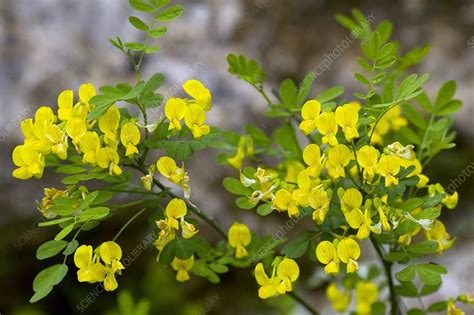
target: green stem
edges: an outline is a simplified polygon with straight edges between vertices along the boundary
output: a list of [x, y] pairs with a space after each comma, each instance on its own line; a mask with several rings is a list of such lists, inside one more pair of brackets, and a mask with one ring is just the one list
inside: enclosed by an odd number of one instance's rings
[[310, 314], [314, 315], [318, 315], [320, 313], [317, 311], [308, 303], [302, 298], [294, 291], [290, 292], [287, 294], [292, 298], [299, 303], [310, 312]]
[[[81, 226], [74, 235], [70, 242], [73, 242], [77, 237], [81, 231], [82, 230], [82, 226]], [[65, 255], [63, 262], [63, 264], [65, 264], [68, 256], [70, 255], [68, 254], [69, 255]], [[88, 222], [87, 220], [86, 224]]]
[[131, 207], [142, 203], [147, 201], [151, 201], [155, 199], [140, 199], [142, 200], [137, 200], [130, 202], [118, 205], [112, 205], [114, 204], [105, 205], [108, 207], [118, 209]]
[[[420, 161], [423, 159], [423, 155], [422, 155], [426, 145], [427, 135], [428, 137], [428, 131], [433, 123], [435, 118], [435, 116], [433, 113], [430, 117], [429, 123], [424, 132], [422, 143], [421, 142], [420, 148], [417, 155]], [[422, 165], [424, 166], [432, 157], [428, 157], [430, 158]]]
[[131, 218], [127, 221], [125, 225], [119, 230], [112, 240], [113, 241], [115, 241], [128, 226], [129, 225], [139, 216], [144, 212], [146, 211], [146, 208], [143, 208], [138, 212]]
[[389, 288], [390, 298], [391, 310], [390, 314], [392, 315], [396, 315], [400, 314], [398, 310], [398, 306], [396, 297], [394, 284], [391, 272], [392, 263], [385, 260], [384, 260], [382, 251], [381, 250], [376, 242], [372, 236], [371, 235], [370, 239], [375, 250], [379, 258], [383, 265], [387, 279]]
[[370, 135], [368, 139], [368, 143], [366, 144], [370, 145], [372, 137], [375, 131], [378, 124], [383, 116], [390, 110], [395, 106], [397, 105], [395, 104], [390, 104], [387, 109], [383, 111], [381, 115], [380, 115], [375, 123]]

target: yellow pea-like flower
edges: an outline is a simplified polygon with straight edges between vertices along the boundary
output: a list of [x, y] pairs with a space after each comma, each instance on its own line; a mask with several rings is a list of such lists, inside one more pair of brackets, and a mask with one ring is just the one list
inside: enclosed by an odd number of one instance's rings
[[330, 176], [336, 179], [340, 177], [345, 177], [345, 172], [344, 168], [348, 165], [352, 158], [351, 150], [346, 146], [342, 144], [336, 144], [328, 150], [328, 156], [327, 165], [328, 171]]
[[210, 133], [210, 128], [208, 125], [204, 124], [205, 120], [205, 112], [200, 106], [195, 104], [191, 104], [187, 108], [184, 119], [186, 126], [190, 129], [192, 133], [194, 138], [199, 138]]
[[347, 141], [351, 141], [351, 140], [360, 136], [357, 130], [358, 121], [359, 119], [358, 112], [354, 106], [350, 104], [345, 104], [345, 105], [337, 107], [335, 114], [335, 119], [337, 123], [341, 128], [344, 134]]
[[302, 107], [301, 111], [301, 115], [303, 120], [300, 124], [299, 127], [305, 135], [312, 133], [317, 127], [317, 118], [319, 117], [321, 110], [321, 105], [319, 101], [315, 100], [308, 100]]
[[182, 282], [188, 281], [190, 279], [189, 272], [187, 271], [191, 270], [194, 264], [194, 255], [190, 257], [190, 258], [182, 260], [176, 257], [173, 260], [171, 264], [172, 268], [176, 271], [177, 271], [176, 278], [177, 281]]
[[93, 259], [93, 250], [92, 246], [88, 245], [80, 245], [76, 250], [74, 256], [74, 262], [76, 266], [79, 270], [77, 272], [78, 282], [87, 282], [91, 283], [100, 282], [104, 280], [106, 276], [107, 272], [105, 266], [104, 266]]
[[119, 271], [125, 268], [120, 261], [120, 260], [122, 256], [122, 251], [120, 246], [116, 243], [112, 241], [108, 241], [101, 244], [100, 247], [99, 252], [100, 250], [100, 256], [102, 260], [106, 265], [110, 265], [114, 273], [115, 272]]
[[452, 193], [454, 194], [448, 195], [442, 199], [442, 203], [449, 209], [453, 209], [457, 206], [459, 197], [457, 192]]
[[235, 258], [240, 259], [247, 256], [248, 253], [245, 247], [250, 244], [251, 240], [251, 233], [248, 227], [244, 224], [237, 222], [235, 222], [229, 229], [228, 233], [228, 237], [229, 245], [235, 248]]
[[326, 292], [326, 296], [329, 301], [330, 302], [333, 309], [338, 312], [345, 312], [349, 306], [350, 302], [351, 302], [351, 298], [350, 294], [346, 291], [340, 291], [335, 283], [332, 283], [327, 287]]
[[436, 220], [433, 225], [433, 227], [429, 230], [425, 230], [425, 235], [428, 241], [429, 240], [433, 240], [438, 242], [438, 248], [437, 253], [441, 254], [444, 250], [451, 248], [455, 240], [455, 239], [450, 238], [452, 237], [447, 233], [446, 228], [442, 222], [438, 220]]
[[157, 162], [157, 168], [161, 175], [162, 175], [172, 182], [179, 186], [183, 188], [184, 192], [186, 198], [189, 198], [190, 189], [188, 184], [189, 178], [184, 168], [184, 164], [179, 168], [174, 160], [169, 157], [165, 156], [160, 158]]
[[109, 168], [109, 174], [115, 176], [115, 175], [119, 175], [122, 173], [122, 169], [119, 167], [119, 163], [120, 159], [118, 154], [114, 149], [109, 147], [104, 147], [106, 148], [101, 148], [97, 150], [96, 157], [96, 161], [99, 167], [104, 168], [104, 169]]
[[165, 214], [167, 218], [168, 222], [168, 226], [175, 229], [179, 229], [179, 224], [178, 219], [180, 219], [186, 215], [187, 213], [187, 208], [186, 203], [182, 200], [178, 198], [173, 198], [168, 204], [165, 210]]
[[51, 108], [47, 106], [41, 106], [35, 113], [35, 121], [39, 121], [43, 122], [47, 124], [53, 124], [55, 120], [55, 116]]
[[100, 139], [97, 133], [92, 131], [87, 131], [80, 139], [78, 143], [79, 147], [83, 154], [83, 162], [95, 165], [97, 161], [96, 155], [100, 147]]
[[186, 114], [187, 109], [185, 101], [183, 99], [175, 98], [170, 98], [166, 103], [164, 108], [164, 112], [166, 117], [169, 121], [169, 125], [168, 130], [175, 130], [180, 131], [182, 127], [181, 124], [181, 120], [183, 120]]
[[228, 164], [232, 167], [236, 169], [240, 169], [245, 158], [246, 157], [251, 157], [253, 154], [254, 149], [253, 146], [253, 141], [251, 137], [252, 136], [246, 135], [248, 136], [241, 136], [239, 140], [238, 146], [235, 155], [228, 158], [227, 159]]
[[88, 113], [91, 109], [90, 99], [96, 95], [96, 90], [93, 84], [91, 83], [85, 83], [80, 85], [79, 90], [79, 96], [80, 102], [84, 105], [87, 110]]
[[87, 132], [87, 126], [85, 121], [79, 118], [75, 117], [68, 120], [66, 124], [66, 128], [65, 128], [68, 135], [72, 140], [74, 144], [77, 144], [80, 140], [83, 135]]
[[327, 274], [337, 274], [339, 271], [339, 267], [340, 261], [334, 244], [328, 241], [323, 241], [318, 244], [316, 250], [316, 255], [318, 259], [321, 263], [326, 265], [324, 269]]
[[372, 309], [372, 305], [377, 301], [378, 297], [378, 288], [374, 283], [370, 282], [361, 282], [363, 281], [357, 283], [356, 288], [356, 310], [357, 314], [370, 314]]
[[50, 143], [51, 152], [58, 156], [59, 158], [63, 160], [67, 158], [67, 151], [68, 145], [67, 138], [65, 132], [60, 129], [57, 125], [49, 125], [45, 130], [45, 137]]
[[369, 237], [371, 231], [377, 234], [380, 234], [380, 229], [376, 227], [372, 227], [372, 222], [369, 209], [365, 209], [364, 214], [360, 209], [356, 208], [351, 211], [345, 215], [346, 220], [350, 227], [358, 230], [356, 237], [359, 239], [364, 239]]
[[338, 243], [337, 248], [337, 254], [342, 262], [347, 264], [347, 273], [352, 273], [358, 270], [359, 266], [357, 260], [360, 256], [360, 248], [357, 242], [350, 238], [345, 238]]
[[183, 219], [182, 219], [180, 224], [182, 231], [182, 237], [186, 239], [188, 239], [192, 237], [198, 233], [200, 231], [196, 229], [194, 225], [188, 222], [187, 222]]
[[321, 154], [319, 146], [315, 144], [308, 144], [303, 151], [303, 159], [306, 164], [308, 167], [307, 169], [310, 176], [315, 177], [319, 177], [323, 167], [322, 165], [321, 158]]
[[354, 209], [359, 209], [363, 203], [363, 199], [362, 195], [359, 190], [358, 190], [354, 188], [349, 188], [342, 194], [341, 201], [341, 208], [343, 212], [343, 213], [347, 213]]
[[200, 82], [196, 80], [187, 80], [182, 86], [185, 92], [193, 98], [195, 103], [199, 106], [205, 111], [210, 111], [212, 104], [212, 97], [210, 91]]
[[288, 191], [284, 189], [279, 189], [276, 193], [272, 201], [273, 207], [279, 211], [287, 211], [289, 216], [292, 217], [297, 217], [299, 214], [298, 203], [294, 195]]
[[138, 150], [136, 146], [140, 141], [141, 136], [140, 132], [138, 128], [134, 123], [130, 122], [123, 124], [120, 134], [120, 139], [122, 144], [126, 149], [126, 156], [131, 156], [136, 153], [138, 153]]
[[366, 182], [371, 183], [374, 177], [376, 170], [377, 164], [380, 154], [380, 152], [373, 146], [366, 145], [362, 147], [357, 151], [357, 161], [363, 169], [363, 177]]
[[73, 90], [65, 90], [60, 93], [57, 100], [58, 106], [58, 118], [62, 121], [66, 121], [74, 117], [73, 104], [74, 101]]
[[315, 189], [308, 195], [308, 201], [312, 209], [314, 209], [312, 215], [312, 219], [318, 224], [322, 224], [324, 221], [327, 214], [329, 210], [330, 199], [327, 192], [322, 189]]
[[336, 136], [338, 130], [338, 126], [336, 122], [335, 116], [333, 112], [323, 112], [317, 119], [317, 129], [323, 136], [322, 140], [323, 144], [328, 144], [334, 146], [338, 144]]
[[465, 315], [465, 312], [461, 309], [457, 307], [456, 308], [455, 302], [457, 302], [453, 299], [449, 299], [447, 302], [447, 315]]
[[44, 156], [40, 153], [32, 149], [30, 145], [19, 145], [13, 150], [12, 157], [14, 164], [18, 167], [13, 171], [12, 176], [16, 178], [25, 180], [30, 178], [34, 176], [36, 178], [41, 178], [43, 174], [45, 163]]
[[278, 294], [284, 294], [293, 290], [292, 283], [298, 279], [300, 271], [297, 263], [292, 259], [288, 258], [284, 258], [280, 263], [277, 268], [277, 276], [280, 280], [280, 283], [278, 287]]
[[398, 174], [401, 165], [399, 157], [388, 155], [382, 155], [378, 163], [377, 168], [377, 173], [385, 178], [385, 187], [393, 186], [398, 184], [398, 180], [395, 176]]
[[116, 141], [116, 133], [119, 127], [120, 119], [121, 115], [119, 109], [113, 104], [99, 119], [99, 128], [105, 136], [105, 142], [114, 146]]
[[275, 276], [276, 268], [274, 267], [271, 278], [270, 276], [269, 278], [265, 271], [262, 263], [258, 263], [255, 268], [255, 276], [256, 280], [260, 287], [258, 291], [259, 298], [266, 299], [278, 295], [279, 279]]

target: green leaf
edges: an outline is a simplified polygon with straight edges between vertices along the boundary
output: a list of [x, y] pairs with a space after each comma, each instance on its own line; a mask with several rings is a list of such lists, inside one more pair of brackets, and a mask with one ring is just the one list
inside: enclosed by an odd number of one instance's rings
[[74, 241], [69, 242], [66, 248], [64, 249], [63, 254], [64, 255], [70, 255], [75, 252], [75, 251], [79, 245], [79, 242], [76, 240], [72, 240]]
[[447, 302], [445, 301], [439, 301], [441, 302], [437, 302], [430, 305], [427, 310], [430, 312], [441, 312], [447, 309]]
[[266, 76], [264, 70], [259, 66], [255, 60], [248, 60], [244, 55], [237, 56], [233, 54], [229, 54], [227, 57], [227, 61], [229, 66], [228, 71], [232, 74], [236, 75], [240, 79], [245, 81], [251, 84], [256, 85], [262, 84], [265, 80]]
[[67, 273], [68, 269], [67, 265], [63, 264], [56, 264], [45, 269], [38, 273], [33, 282], [33, 289], [35, 293], [30, 300], [30, 303], [34, 303], [40, 300], [49, 294], [52, 290], [54, 286], [58, 284], [63, 280]]
[[130, 16], [129, 19], [130, 24], [136, 28], [137, 29], [143, 31], [148, 31], [149, 29], [148, 25], [143, 21], [139, 18], [134, 16]]
[[241, 197], [237, 198], [235, 203], [239, 208], [247, 210], [253, 209], [256, 205], [256, 203], [251, 202], [248, 197]]
[[162, 7], [169, 3], [169, 0], [149, 0], [151, 4], [158, 8]]
[[70, 223], [72, 224], [68, 225], [61, 230], [54, 238], [54, 240], [59, 241], [61, 240], [69, 234], [73, 229], [75, 225], [75, 223]]
[[167, 8], [158, 14], [155, 18], [156, 21], [163, 22], [169, 21], [174, 19], [180, 16], [183, 12], [184, 8], [180, 5], [175, 5]]
[[320, 103], [326, 103], [335, 99], [340, 96], [344, 93], [344, 87], [342, 86], [335, 86], [320, 93], [316, 98]]
[[154, 38], [158, 38], [166, 34], [167, 32], [167, 27], [163, 26], [159, 26], [149, 31], [150, 36]]
[[151, 143], [147, 145], [149, 148], [160, 149], [164, 150], [168, 156], [176, 160], [184, 161], [189, 159], [194, 153], [194, 152], [202, 150], [206, 148], [206, 145], [201, 141], [196, 140], [186, 141], [180, 141], [176, 140], [172, 141], [166, 140], [161, 140], [154, 143]]
[[447, 103], [452, 100], [455, 94], [457, 87], [457, 85], [455, 81], [451, 80], [446, 82], [441, 86], [441, 87], [436, 97], [435, 106], [435, 110], [438, 110], [439, 108]]
[[52, 257], [56, 255], [67, 246], [68, 242], [66, 241], [58, 241], [52, 240], [42, 244], [37, 250], [36, 255], [37, 259], [41, 260]]
[[407, 247], [407, 251], [411, 253], [420, 254], [428, 254], [435, 253], [438, 249], [438, 241], [428, 240], [427, 241], [423, 241], [415, 244], [413, 244]]
[[160, 87], [161, 87], [164, 81], [164, 75], [161, 73], [155, 73], [155, 74], [151, 76], [149, 80], [145, 83], [145, 85], [143, 89], [143, 92], [148, 91], [154, 92], [155, 91]]
[[440, 106], [435, 109], [435, 114], [440, 115], [449, 115], [453, 113], [458, 111], [463, 106], [463, 102], [459, 100], [452, 100]]
[[310, 73], [306, 75], [302, 82], [300, 84], [298, 89], [297, 102], [296, 102], [298, 106], [302, 106], [305, 101], [312, 88], [315, 77], [315, 73], [311, 72]]
[[407, 297], [416, 297], [418, 296], [418, 292], [416, 287], [415, 286], [412, 282], [402, 282], [401, 285], [399, 285], [395, 286], [395, 293], [400, 296]]
[[244, 196], [249, 195], [251, 194], [251, 190], [247, 187], [243, 186], [241, 182], [235, 178], [229, 177], [228, 177], [223, 180], [223, 185], [226, 190], [231, 193], [235, 195]]
[[124, 47], [131, 51], [143, 51], [145, 49], [145, 45], [141, 43], [135, 42], [126, 42]]
[[419, 128], [424, 130], [427, 126], [427, 124], [425, 120], [421, 114], [412, 106], [406, 103], [402, 105], [402, 108], [406, 118], [414, 125]]
[[440, 283], [441, 283], [441, 274], [446, 274], [447, 272], [446, 268], [440, 265], [434, 264], [421, 264], [416, 266], [416, 270], [421, 281], [426, 284], [431, 285], [436, 285]]
[[293, 128], [289, 125], [284, 126], [276, 129], [273, 133], [273, 137], [274, 141], [278, 144], [284, 149], [289, 152], [292, 153], [294, 159], [295, 158], [300, 157], [300, 151], [299, 144], [298, 144], [293, 136], [294, 132]]
[[407, 254], [403, 252], [391, 252], [384, 255], [384, 259], [391, 262], [398, 262], [406, 259], [407, 258], [408, 258]]
[[400, 135], [402, 139], [400, 140], [405, 140], [406, 143], [414, 144], [416, 145], [421, 144], [421, 140], [419, 136], [411, 129], [408, 127], [401, 127], [399, 131], [399, 135]]
[[264, 148], [268, 147], [272, 144], [272, 140], [264, 133], [264, 131], [250, 124], [248, 124], [245, 128], [245, 130], [252, 138], [255, 144]]
[[412, 198], [405, 201], [397, 207], [399, 208], [406, 211], [410, 212], [416, 209], [417, 208], [422, 206], [424, 202], [423, 201], [421, 198]]
[[296, 106], [297, 100], [297, 88], [293, 80], [289, 79], [286, 79], [281, 82], [280, 89], [280, 98], [283, 104], [290, 108]]
[[408, 266], [403, 269], [396, 274], [396, 278], [401, 281], [407, 282], [408, 281], [412, 281], [415, 277], [416, 266], [415, 265], [412, 265]]
[[273, 211], [272, 207], [270, 203], [263, 203], [265, 204], [261, 204], [257, 209], [257, 214], [259, 214], [261, 216], [265, 216], [269, 215]]
[[226, 266], [221, 264], [215, 263], [211, 263], [209, 266], [211, 270], [212, 270], [217, 273], [225, 273], [229, 271], [229, 268]]
[[310, 240], [309, 239], [304, 237], [300, 237], [289, 243], [285, 246], [282, 248], [281, 253], [289, 257], [294, 259], [302, 257], [306, 252], [310, 244]]
[[110, 213], [110, 209], [106, 207], [94, 207], [96, 208], [91, 208], [83, 211], [77, 216], [80, 221], [83, 222], [91, 220], [99, 220], [105, 217]]
[[129, 0], [129, 3], [132, 8], [138, 11], [147, 13], [151, 13], [156, 11], [156, 9], [151, 5], [144, 2], [146, 1], [142, 0]]
[[146, 47], [145, 52], [147, 54], [151, 54], [157, 52], [161, 50], [161, 47], [156, 45], [151, 45]]
[[440, 216], [441, 212], [439, 208], [435, 207], [431, 207], [423, 210], [419, 213], [417, 213], [414, 217], [419, 220], [426, 219], [430, 220], [434, 220]]
[[57, 172], [65, 174], [76, 174], [83, 173], [87, 171], [87, 169], [82, 167], [70, 165], [61, 165], [56, 168], [56, 170]]
[[432, 104], [428, 96], [425, 92], [423, 92], [415, 98], [416, 102], [425, 110], [429, 113], [434, 113], [434, 109]]
[[426, 313], [426, 312], [420, 309], [414, 308], [416, 309], [410, 309], [407, 313], [407, 315], [425, 315]]
[[74, 219], [71, 217], [64, 217], [66, 218], [62, 218], [49, 221], [43, 222], [39, 222], [38, 225], [39, 227], [50, 226], [58, 224], [72, 220]]
[[190, 258], [194, 253], [194, 247], [192, 242], [186, 239], [178, 238], [175, 241], [175, 253], [176, 257], [183, 260], [186, 259]]

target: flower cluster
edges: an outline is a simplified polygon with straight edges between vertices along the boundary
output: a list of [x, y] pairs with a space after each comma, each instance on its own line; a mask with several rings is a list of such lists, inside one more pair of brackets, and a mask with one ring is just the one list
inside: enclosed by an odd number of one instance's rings
[[300, 271], [297, 263], [293, 259], [287, 258], [276, 257], [272, 263], [273, 267], [271, 277], [268, 276], [262, 263], [258, 263], [255, 268], [255, 277], [257, 282], [260, 286], [258, 293], [260, 298], [265, 299], [287, 293], [293, 291], [292, 283], [298, 279]]
[[90, 283], [103, 282], [105, 290], [110, 291], [117, 289], [118, 285], [114, 274], [120, 274], [124, 267], [120, 260], [122, 256], [122, 251], [120, 246], [116, 243], [112, 241], [108, 241], [103, 243], [94, 250], [91, 245], [82, 245], [77, 248], [74, 255], [74, 263], [79, 270], [77, 272], [77, 277], [79, 282], [86, 282]]

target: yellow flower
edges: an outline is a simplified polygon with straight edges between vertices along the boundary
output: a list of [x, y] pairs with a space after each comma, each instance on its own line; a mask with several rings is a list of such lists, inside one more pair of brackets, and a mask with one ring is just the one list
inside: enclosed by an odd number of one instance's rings
[[319, 101], [315, 100], [308, 100], [302, 107], [301, 111], [301, 115], [303, 120], [300, 124], [299, 127], [305, 135], [312, 133], [317, 127], [317, 118], [319, 117], [321, 109], [321, 105]]
[[100, 256], [102, 260], [106, 265], [110, 265], [114, 273], [115, 272], [125, 269], [124, 268], [124, 267], [120, 261], [120, 260], [122, 256], [122, 251], [120, 246], [116, 243], [112, 241], [107, 241], [109, 242], [105, 242], [100, 245]]
[[406, 146], [404, 146], [399, 142], [395, 142], [387, 146], [387, 150], [390, 155], [394, 155], [406, 160], [412, 161], [416, 158], [414, 150], [414, 146], [410, 144]]
[[177, 198], [173, 198], [168, 204], [165, 210], [165, 214], [167, 218], [167, 222], [168, 226], [177, 230], [179, 229], [179, 224], [178, 219], [180, 219], [186, 215], [187, 213], [187, 208], [186, 203], [182, 200]]
[[371, 183], [374, 177], [380, 153], [375, 147], [366, 145], [362, 147], [357, 151], [357, 160], [359, 164], [363, 169], [363, 177], [366, 182]]
[[336, 144], [328, 150], [328, 155], [327, 166], [329, 174], [332, 178], [336, 179], [340, 177], [345, 177], [345, 172], [344, 168], [348, 165], [351, 159], [351, 153], [350, 149], [346, 146], [342, 144]]
[[356, 189], [354, 188], [350, 188], [348, 189], [342, 193], [341, 200], [341, 210], [342, 210], [344, 214], [346, 214], [354, 209], [358, 209], [362, 206], [363, 200], [362, 194]]
[[258, 294], [261, 299], [265, 299], [292, 291], [292, 283], [298, 279], [299, 275], [299, 268], [296, 262], [292, 259], [286, 257], [279, 262], [278, 266], [275, 266], [275, 262], [281, 258], [277, 257], [274, 261], [273, 267], [272, 276], [268, 277], [265, 271], [262, 263], [258, 263], [255, 268], [255, 278], [260, 286]]
[[185, 101], [183, 99], [175, 98], [170, 98], [166, 103], [164, 108], [165, 116], [169, 121], [169, 125], [168, 130], [175, 130], [180, 131], [182, 127], [181, 125], [181, 121], [185, 116], [187, 110]]
[[335, 283], [332, 283], [327, 287], [326, 292], [326, 296], [327, 298], [330, 302], [333, 309], [337, 312], [345, 312], [349, 306], [351, 299], [351, 298], [350, 294], [346, 292], [347, 291], [342, 292], [338, 289]]
[[165, 156], [160, 158], [157, 162], [157, 168], [161, 175], [162, 175], [172, 182], [179, 186], [183, 188], [184, 192], [186, 198], [189, 198], [190, 189], [188, 184], [189, 178], [184, 168], [184, 162], [181, 167], [182, 168], [178, 168], [175, 161], [169, 157]]
[[122, 173], [122, 169], [119, 167], [119, 163], [120, 159], [118, 154], [114, 149], [109, 147], [104, 147], [106, 148], [101, 148], [97, 150], [96, 157], [96, 161], [98, 166], [104, 169], [109, 168], [109, 174], [115, 176], [115, 175], [119, 175]]
[[337, 274], [339, 271], [339, 267], [340, 261], [336, 251], [334, 244], [328, 241], [323, 241], [318, 244], [316, 251], [316, 255], [318, 259], [321, 263], [326, 265], [324, 270], [328, 274]]
[[55, 188], [45, 188], [44, 191], [44, 196], [41, 202], [42, 203], [38, 203], [38, 209], [42, 214], [44, 217], [49, 218], [53, 218], [57, 216], [56, 214], [49, 211], [49, 209], [53, 203], [54, 200], [59, 197], [63, 197], [66, 195], [65, 191], [62, 191]]
[[272, 201], [272, 203], [275, 209], [279, 211], [288, 211], [288, 215], [291, 217], [295, 217], [299, 215], [298, 202], [296, 197], [294, 193], [290, 193], [290, 192], [284, 189], [279, 189], [276, 193]]
[[14, 150], [12, 154], [12, 158], [14, 163], [18, 168], [13, 171], [12, 176], [16, 178], [25, 180], [32, 177], [41, 178], [43, 174], [45, 163], [44, 156], [40, 153], [32, 149], [31, 146], [24, 144], [26, 145], [18, 145]]
[[332, 112], [323, 112], [317, 119], [317, 128], [320, 133], [324, 135], [322, 139], [323, 144], [328, 144], [332, 146], [336, 146], [338, 142], [336, 136], [338, 129], [334, 113]]
[[451, 299], [447, 301], [447, 315], [465, 315], [465, 312], [459, 308], [457, 306], [456, 308], [455, 301]]
[[88, 131], [80, 138], [78, 145], [83, 154], [83, 162], [88, 163], [94, 165], [97, 163], [97, 152], [100, 147], [100, 140], [98, 135], [96, 132]]
[[372, 305], [377, 301], [378, 297], [378, 288], [374, 283], [370, 282], [358, 282], [356, 286], [356, 310], [357, 314], [364, 315], [368, 315], [371, 313]]
[[190, 129], [192, 133], [194, 138], [199, 138], [210, 133], [210, 126], [204, 124], [205, 120], [205, 112], [200, 106], [195, 104], [188, 105], [184, 119], [186, 126]]
[[63, 160], [67, 158], [67, 150], [68, 146], [67, 137], [65, 133], [56, 125], [49, 125], [45, 130], [45, 138], [49, 141], [49, 145], [51, 149], [51, 152], [58, 156], [59, 158]]
[[75, 117], [77, 118], [72, 118], [68, 120], [66, 124], [66, 128], [65, 128], [68, 135], [72, 140], [74, 144], [77, 144], [80, 140], [82, 136], [86, 133], [87, 129], [86, 122], [80, 118]]
[[354, 229], [358, 229], [356, 236], [359, 239], [363, 239], [368, 238], [372, 229], [375, 234], [380, 231], [372, 228], [372, 221], [370, 216], [370, 212], [367, 208], [363, 213], [359, 208], [354, 209], [345, 216], [346, 220], [350, 227]]
[[384, 177], [385, 177], [385, 186], [388, 187], [393, 186], [398, 184], [398, 179], [395, 177], [398, 173], [400, 169], [400, 158], [395, 156], [387, 155], [382, 155], [378, 163], [377, 168], [377, 173]]
[[271, 278], [267, 276], [262, 263], [258, 263], [255, 268], [255, 277], [257, 282], [260, 286], [258, 293], [260, 299], [266, 299], [278, 295], [279, 279], [275, 275], [276, 269], [274, 266]]
[[292, 283], [298, 279], [300, 270], [296, 262], [292, 259], [288, 258], [284, 258], [280, 263], [277, 268], [277, 277], [279, 278], [280, 282], [278, 289], [278, 294], [284, 294], [292, 291]]
[[74, 99], [73, 94], [73, 90], [65, 90], [60, 93], [57, 100], [58, 104], [58, 118], [62, 121], [66, 121], [74, 117], [73, 106]]
[[327, 214], [329, 210], [330, 199], [327, 192], [321, 188], [319, 189], [313, 189], [308, 198], [308, 201], [312, 209], [314, 209], [312, 215], [312, 219], [318, 224], [322, 224], [324, 221]]
[[239, 140], [239, 144], [238, 145], [237, 150], [234, 156], [227, 158], [227, 161], [230, 166], [237, 169], [241, 168], [243, 160], [244, 160], [246, 156], [251, 157], [253, 154], [253, 141], [251, 137], [249, 136], [241, 136]]
[[235, 254], [236, 259], [240, 259], [248, 255], [248, 253], [245, 247], [250, 244], [251, 238], [251, 233], [247, 226], [241, 223], [236, 222], [229, 228], [228, 235], [229, 245], [236, 249]]
[[196, 104], [200, 106], [203, 110], [207, 111], [211, 109], [212, 104], [212, 97], [210, 91], [200, 82], [196, 80], [189, 80], [182, 85], [182, 86], [186, 93], [191, 96]]
[[357, 127], [359, 118], [357, 109], [351, 104], [347, 104], [342, 106], [337, 107], [335, 114], [335, 119], [337, 123], [341, 128], [344, 134], [347, 141], [350, 141], [355, 138], [359, 137], [359, 132], [358, 134]]
[[121, 117], [119, 109], [113, 104], [99, 119], [99, 128], [105, 136], [105, 142], [111, 146], [115, 146], [116, 140], [116, 133], [119, 127], [120, 121], [120, 117]]
[[447, 196], [443, 198], [442, 203], [449, 209], [453, 209], [457, 206], [458, 200], [458, 194], [459, 193], [455, 192], [451, 195], [447, 195]]
[[433, 227], [429, 230], [424, 231], [427, 240], [433, 240], [438, 242], [438, 248], [437, 253], [441, 254], [444, 250], [451, 248], [455, 240], [451, 238], [449, 234], [446, 231], [446, 229], [444, 225], [441, 221], [437, 220], [434, 223]]
[[140, 141], [140, 136], [141, 138], [140, 132], [138, 128], [135, 124], [131, 122], [127, 122], [122, 126], [120, 135], [120, 139], [122, 144], [126, 149], [126, 156], [131, 156], [136, 153], [138, 153], [138, 150], [136, 146]]
[[350, 238], [345, 238], [338, 243], [337, 248], [337, 253], [339, 257], [342, 262], [347, 264], [347, 273], [352, 273], [358, 270], [359, 266], [357, 260], [360, 256], [360, 248], [357, 242]]
[[192, 237], [199, 232], [195, 227], [193, 224], [189, 223], [182, 218], [180, 224], [182, 231], [182, 237], [186, 239], [188, 239]]
[[315, 144], [308, 144], [303, 151], [303, 159], [307, 166], [308, 174], [312, 177], [319, 177], [320, 174], [322, 170], [321, 154], [319, 146]]
[[173, 260], [171, 264], [172, 268], [176, 271], [177, 271], [176, 278], [177, 281], [182, 282], [188, 281], [190, 279], [189, 272], [187, 271], [191, 270], [194, 264], [194, 255], [190, 257], [190, 258], [182, 260], [176, 257]]
[[101, 282], [105, 279], [106, 273], [106, 268], [101, 263], [97, 262], [96, 256], [93, 260], [93, 250], [92, 246], [88, 245], [80, 245], [76, 250], [74, 256], [74, 262], [77, 268], [80, 268], [77, 272], [78, 282], [88, 282], [90, 283]]
[[89, 102], [92, 97], [96, 95], [96, 91], [94, 85], [91, 83], [84, 83], [86, 84], [81, 84], [79, 88], [79, 94], [80, 104], [84, 106], [88, 113], [91, 109], [91, 105]]

